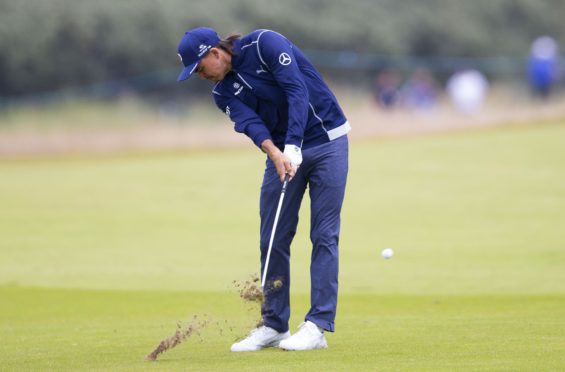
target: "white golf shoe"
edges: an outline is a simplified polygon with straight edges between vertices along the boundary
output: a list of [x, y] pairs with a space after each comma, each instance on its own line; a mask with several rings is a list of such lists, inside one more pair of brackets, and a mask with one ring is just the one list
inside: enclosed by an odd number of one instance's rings
[[291, 336], [289, 331], [280, 333], [274, 329], [266, 326], [262, 326], [255, 329], [244, 339], [231, 345], [231, 352], [237, 352], [254, 351], [269, 347], [277, 347], [281, 341]]
[[279, 348], [286, 350], [308, 350], [325, 348], [329, 347], [323, 333], [317, 325], [309, 321], [306, 321], [299, 326], [299, 330], [292, 336], [280, 342]]

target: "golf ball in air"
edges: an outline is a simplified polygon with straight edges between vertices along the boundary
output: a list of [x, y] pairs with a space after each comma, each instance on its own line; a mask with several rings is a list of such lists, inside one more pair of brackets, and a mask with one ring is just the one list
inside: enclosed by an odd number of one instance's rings
[[394, 251], [390, 248], [386, 248], [382, 250], [381, 254], [383, 258], [388, 259], [392, 258], [393, 254], [394, 256]]

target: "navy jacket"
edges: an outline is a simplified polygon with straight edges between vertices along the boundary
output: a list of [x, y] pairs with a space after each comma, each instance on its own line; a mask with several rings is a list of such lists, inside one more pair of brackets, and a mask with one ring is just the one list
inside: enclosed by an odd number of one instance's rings
[[270, 30], [257, 30], [233, 42], [232, 71], [213, 87], [213, 96], [216, 104], [235, 123], [234, 131], [246, 134], [259, 148], [264, 140], [270, 139], [282, 150], [285, 144], [292, 144], [305, 149], [327, 142], [346, 134], [350, 127], [335, 97], [314, 67], [300, 50], [282, 35]]

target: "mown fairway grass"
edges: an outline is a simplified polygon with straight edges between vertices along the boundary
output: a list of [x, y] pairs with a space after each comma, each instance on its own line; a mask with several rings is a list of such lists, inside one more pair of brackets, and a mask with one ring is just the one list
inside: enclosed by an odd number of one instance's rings
[[[229, 353], [229, 345], [253, 324], [257, 316], [239, 300], [232, 283], [257, 271], [258, 193], [264, 159], [255, 149], [245, 150], [0, 161], [0, 370], [500, 370], [565, 370], [565, 154], [563, 122], [382, 142], [352, 143], [349, 185], [343, 215], [340, 276], [341, 288], [336, 333], [328, 336], [329, 350], [299, 353], [269, 350], [241, 355]], [[308, 308], [308, 208], [304, 208], [293, 251], [292, 284], [293, 330]], [[210, 326], [154, 363], [142, 361], [161, 339], [173, 333], [177, 322], [189, 322], [194, 315], [210, 319]], [[397, 251], [393, 260], [384, 261], [378, 253], [388, 245]]]

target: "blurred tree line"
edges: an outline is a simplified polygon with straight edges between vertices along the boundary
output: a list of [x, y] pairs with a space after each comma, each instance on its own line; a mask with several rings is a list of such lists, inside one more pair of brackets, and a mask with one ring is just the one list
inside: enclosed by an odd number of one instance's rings
[[496, 56], [525, 57], [534, 38], [543, 34], [551, 35], [559, 42], [565, 42], [565, 29], [563, 21], [564, 0], [348, 0], [289, 0], [281, 1], [245, 0], [209, 0], [203, 1], [172, 0], [0, 0], [0, 96], [8, 97], [126, 78], [163, 70], [181, 70], [176, 52], [177, 44], [185, 29], [205, 25], [213, 27], [223, 36], [234, 32], [246, 33], [258, 28], [270, 28], [285, 34], [304, 50], [343, 50], [361, 53], [432, 57], [479, 57]]

